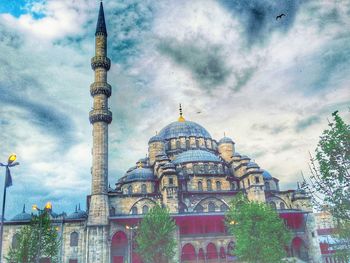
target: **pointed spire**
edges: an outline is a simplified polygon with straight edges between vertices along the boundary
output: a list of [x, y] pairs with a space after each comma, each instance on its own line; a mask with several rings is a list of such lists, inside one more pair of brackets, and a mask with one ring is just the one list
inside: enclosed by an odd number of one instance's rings
[[23, 206], [23, 211], [21, 212], [25, 213], [25, 203]]
[[103, 35], [107, 36], [107, 32], [105, 20], [103, 5], [102, 1], [101, 0], [100, 5], [98, 19], [97, 23], [95, 36], [99, 35]]
[[181, 102], [179, 105], [179, 111], [180, 115], [178, 119], [179, 122], [185, 122], [185, 120], [183, 116], [182, 107]]
[[75, 207], [75, 213], [77, 213], [77, 204]]
[[80, 202], [78, 205], [78, 210], [80, 211], [81, 210], [80, 206]]

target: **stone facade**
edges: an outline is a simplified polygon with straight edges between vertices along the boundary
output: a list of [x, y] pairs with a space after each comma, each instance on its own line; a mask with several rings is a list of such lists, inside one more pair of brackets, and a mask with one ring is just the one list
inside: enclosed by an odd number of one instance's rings
[[[107, 37], [102, 2], [96, 31], [95, 56], [90, 63], [95, 73], [95, 81], [89, 89], [93, 99], [93, 109], [90, 113], [93, 135], [92, 164], [92, 192], [87, 198], [87, 212], [78, 209], [70, 215], [57, 215], [50, 211], [53, 222], [57, 227], [62, 243], [60, 258], [62, 263], [103, 263], [130, 262], [132, 256], [134, 262], [141, 262], [137, 255], [131, 252], [133, 233], [132, 227], [137, 225], [145, 213], [156, 204], [160, 204], [168, 208], [177, 225], [176, 237], [178, 244], [175, 262], [234, 262], [235, 258], [231, 251], [234, 246], [234, 237], [228, 235], [224, 223], [224, 214], [228, 207], [230, 200], [239, 192], [246, 194], [249, 199], [268, 203], [277, 209], [281, 216], [291, 228], [295, 236], [289, 249], [291, 255], [309, 262], [320, 262], [320, 254], [309, 197], [300, 189], [285, 191], [279, 191], [279, 180], [271, 175], [248, 157], [237, 152], [234, 141], [226, 136], [218, 141], [212, 138], [208, 131], [197, 123], [185, 120], [180, 109], [179, 119], [163, 128], [160, 132], [149, 140], [148, 157], [139, 159], [117, 182], [114, 188], [108, 187], [108, 126], [112, 120], [112, 115], [108, 108], [108, 99], [111, 95], [111, 87], [107, 82], [107, 72], [110, 67], [110, 61], [107, 57]], [[22, 214], [7, 222], [5, 226], [3, 245], [5, 255], [13, 244], [14, 237], [21, 227], [29, 222], [31, 216], [23, 210]]]

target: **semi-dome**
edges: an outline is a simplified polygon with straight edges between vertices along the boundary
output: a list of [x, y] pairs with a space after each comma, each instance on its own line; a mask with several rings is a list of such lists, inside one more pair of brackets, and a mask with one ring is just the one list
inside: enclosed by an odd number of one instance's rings
[[255, 168], [259, 169], [260, 167], [254, 162], [250, 162], [247, 164], [247, 168]]
[[229, 143], [234, 144], [234, 141], [230, 138], [225, 136], [224, 138], [223, 136], [223, 138], [219, 140], [219, 144]]
[[173, 162], [176, 164], [191, 162], [221, 162], [220, 158], [214, 154], [208, 151], [202, 150], [188, 150], [178, 155]]
[[163, 138], [159, 135], [158, 134], [150, 138], [149, 143], [148, 141], [149, 144], [155, 142], [162, 142], [163, 140]]
[[80, 204], [78, 209], [76, 206], [75, 212], [67, 216], [66, 219], [83, 219], [88, 217], [87, 213], [84, 211], [80, 209]]
[[264, 170], [264, 173], [263, 171], [262, 175], [265, 180], [269, 180], [273, 178], [272, 177], [271, 175], [268, 171]]
[[19, 214], [12, 218], [11, 221], [30, 221], [32, 217], [32, 215], [28, 213], [26, 213], [25, 208], [25, 206], [23, 206], [23, 210], [22, 213]]
[[164, 140], [168, 140], [173, 138], [186, 137], [202, 137], [207, 139], [211, 139], [211, 136], [205, 128], [204, 128], [200, 125], [194, 122], [190, 121], [177, 121], [172, 123], [171, 123], [162, 129], [159, 134]]
[[139, 167], [127, 173], [125, 180], [123, 181], [124, 183], [137, 181], [141, 181], [154, 180], [154, 175], [152, 169], [148, 168]]

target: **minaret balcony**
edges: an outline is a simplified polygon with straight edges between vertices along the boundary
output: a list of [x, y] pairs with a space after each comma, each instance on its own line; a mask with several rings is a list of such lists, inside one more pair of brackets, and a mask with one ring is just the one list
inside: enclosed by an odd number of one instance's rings
[[110, 59], [104, 56], [96, 56], [91, 59], [91, 66], [93, 70], [94, 70], [99, 67], [104, 68], [109, 71], [111, 63]]
[[93, 96], [101, 94], [107, 95], [105, 96], [110, 97], [112, 92], [111, 85], [107, 84], [109, 83], [101, 82], [94, 82], [94, 83], [90, 85], [90, 92], [91, 96]]
[[112, 120], [112, 112], [106, 109], [100, 109], [102, 110], [95, 109], [90, 111], [89, 116], [90, 123], [93, 124], [97, 122], [104, 122], [110, 124]]

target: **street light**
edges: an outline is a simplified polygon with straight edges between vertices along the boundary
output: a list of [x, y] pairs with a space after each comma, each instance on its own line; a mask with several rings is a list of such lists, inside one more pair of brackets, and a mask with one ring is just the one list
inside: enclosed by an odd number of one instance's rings
[[1, 166], [5, 167], [6, 171], [5, 176], [5, 180], [3, 193], [3, 197], [2, 210], [1, 219], [0, 238], [1, 238], [0, 243], [0, 262], [2, 259], [2, 253], [3, 235], [4, 215], [5, 214], [6, 194], [6, 189], [12, 185], [12, 180], [10, 171], [10, 167], [13, 167], [20, 164], [17, 162], [15, 162], [17, 158], [16, 154], [11, 154], [8, 158], [7, 164], [0, 163], [0, 167]]
[[52, 209], [52, 205], [51, 202], [47, 202], [44, 209], [40, 209], [36, 204], [32, 205], [32, 209], [38, 211], [39, 215], [38, 217], [39, 221], [39, 235], [38, 246], [36, 258], [35, 262], [38, 263], [40, 262], [40, 258], [41, 240], [41, 234], [42, 220], [41, 216], [48, 211], [50, 211]]
[[133, 242], [133, 230], [137, 229], [138, 227], [137, 225], [133, 226], [130, 226], [126, 225], [126, 229], [130, 230], [131, 235], [131, 239], [130, 252], [130, 256], [129, 254], [130, 259], [130, 263], [134, 262], [132, 260]]

